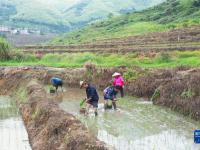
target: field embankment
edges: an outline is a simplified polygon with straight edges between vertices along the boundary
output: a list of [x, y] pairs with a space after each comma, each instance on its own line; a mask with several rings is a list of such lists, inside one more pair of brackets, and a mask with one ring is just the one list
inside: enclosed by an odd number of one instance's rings
[[199, 50], [200, 48], [200, 26], [194, 26], [192, 27], [185, 28], [179, 29], [175, 29], [170, 31], [162, 32], [157, 32], [149, 34], [137, 36], [132, 36], [121, 38], [104, 39], [95, 41], [93, 42], [88, 42], [84, 44], [76, 44], [78, 45], [73, 44], [64, 46], [58, 45], [60, 44], [53, 46], [26, 46], [18, 47], [18, 48], [23, 50], [23, 52], [30, 53], [40, 53], [44, 54], [53, 53], [76, 53], [83, 52], [106, 53], [127, 53], [136, 52], [141, 53], [153, 51], [153, 52], [170, 51], [181, 50], [179, 51], [192, 50]]

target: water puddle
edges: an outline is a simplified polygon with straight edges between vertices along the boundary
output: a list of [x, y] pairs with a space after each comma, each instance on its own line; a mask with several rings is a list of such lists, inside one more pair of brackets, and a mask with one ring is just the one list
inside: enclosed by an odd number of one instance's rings
[[115, 112], [111, 110], [109, 111], [104, 111], [102, 103], [100, 104], [99, 113], [98, 117], [90, 116], [86, 116], [79, 114], [79, 104], [81, 99], [85, 97], [84, 91], [77, 89], [67, 89], [64, 95], [63, 101], [59, 106], [66, 111], [75, 115], [79, 119], [88, 127], [91, 132], [101, 140], [113, 146], [118, 150], [131, 150], [135, 149], [150, 150], [156, 150], [160, 149], [165, 150], [196, 150], [200, 149], [200, 145], [195, 145], [193, 138], [193, 133], [195, 129], [200, 129], [200, 123], [183, 116], [178, 113], [169, 110], [162, 107], [154, 106], [151, 102], [146, 102], [138, 101], [133, 98], [129, 97], [122, 99], [119, 102], [120, 110]]
[[1, 150], [31, 150], [31, 148], [29, 144], [28, 137], [26, 130], [21, 117], [20, 116], [19, 112], [15, 104], [11, 101], [10, 97], [0, 96], [0, 144]]

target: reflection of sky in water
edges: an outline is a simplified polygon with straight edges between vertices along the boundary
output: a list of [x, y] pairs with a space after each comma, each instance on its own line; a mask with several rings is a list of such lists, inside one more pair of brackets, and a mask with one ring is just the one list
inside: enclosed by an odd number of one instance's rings
[[104, 130], [99, 130], [98, 132], [98, 136], [97, 136], [100, 140], [105, 141], [110, 145], [113, 145], [116, 149], [123, 150], [130, 150], [134, 149], [139, 150], [137, 149], [154, 150], [161, 150], [159, 149], [166, 150], [199, 150], [200, 147], [198, 145], [192, 144], [190, 144], [194, 141], [185, 138], [184, 136], [180, 136], [179, 134], [172, 130], [168, 131], [164, 131], [159, 134], [154, 135], [145, 137], [134, 141], [135, 140], [128, 140], [122, 136], [120, 136], [116, 137]]
[[[101, 140], [113, 146], [119, 150], [134, 150], [132, 149], [153, 150], [193, 150], [200, 149], [200, 145], [195, 145], [193, 141], [193, 131], [196, 129], [200, 129], [200, 123], [190, 119], [168, 109], [166, 109], [152, 105], [150, 102], [144, 102], [132, 100], [132, 98], [128, 98], [121, 100], [120, 105], [120, 111], [115, 112], [111, 111], [104, 112], [102, 105], [100, 103], [99, 115], [96, 119], [94, 116], [86, 117], [82, 115], [79, 115], [79, 101], [84, 94], [81, 90], [80, 94], [76, 94], [78, 91], [73, 92], [70, 88], [66, 93], [67, 98], [64, 97], [64, 101], [60, 105], [63, 109], [75, 115], [89, 128], [91, 132], [95, 135]], [[70, 95], [72, 95], [72, 100], [70, 100]]]
[[0, 149], [3, 150], [30, 150], [31, 148], [28, 141], [28, 136], [22, 120], [20, 116], [19, 115], [18, 110], [16, 107], [16, 105], [12, 104], [9, 98], [10, 97], [4, 97], [0, 96]]
[[22, 121], [21, 118], [8, 118], [10, 119], [2, 120], [0, 122], [0, 134], [1, 134], [0, 138], [0, 142], [1, 150], [29, 150], [31, 149], [28, 141], [28, 136]]

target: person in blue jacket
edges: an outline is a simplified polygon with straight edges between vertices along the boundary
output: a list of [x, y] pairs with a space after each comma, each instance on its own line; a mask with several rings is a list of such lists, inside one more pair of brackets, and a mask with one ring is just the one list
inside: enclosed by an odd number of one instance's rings
[[104, 108], [107, 109], [108, 105], [108, 100], [111, 100], [112, 102], [112, 104], [114, 108], [115, 111], [117, 108], [116, 103], [117, 99], [116, 95], [117, 97], [118, 92], [120, 92], [120, 88], [122, 87], [119, 86], [110, 86], [105, 89], [104, 90]]
[[64, 90], [62, 88], [63, 84], [63, 80], [60, 78], [56, 77], [52, 77], [51, 79], [51, 83], [56, 89], [56, 93], [58, 89], [58, 87], [61, 87], [62, 91]]
[[85, 100], [87, 104], [87, 112], [89, 108], [93, 107], [95, 112], [95, 116], [96, 116], [98, 115], [97, 110], [98, 106], [99, 96], [95, 87], [91, 86], [90, 84], [85, 81], [80, 81], [80, 88], [84, 88], [83, 87], [86, 89], [86, 93], [87, 97], [86, 96]]

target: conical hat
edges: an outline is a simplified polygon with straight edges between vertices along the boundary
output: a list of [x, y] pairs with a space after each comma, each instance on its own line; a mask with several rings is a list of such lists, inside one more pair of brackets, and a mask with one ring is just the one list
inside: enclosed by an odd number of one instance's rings
[[84, 82], [85, 81], [80, 81], [80, 88], [83, 86]]
[[111, 76], [114, 77], [122, 75], [121, 74], [117, 72], [116, 72]]

